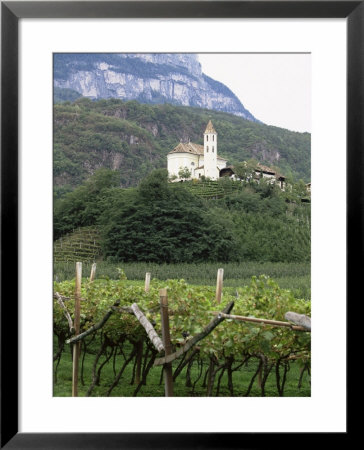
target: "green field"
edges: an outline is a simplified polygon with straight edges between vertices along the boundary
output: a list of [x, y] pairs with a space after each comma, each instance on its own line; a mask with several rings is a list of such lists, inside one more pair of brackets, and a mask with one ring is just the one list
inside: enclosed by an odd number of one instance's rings
[[[297, 298], [311, 299], [311, 284], [310, 263], [278, 263], [268, 262], [260, 263], [254, 262], [236, 263], [165, 264], [143, 263], [109, 263], [102, 261], [97, 263], [97, 278], [107, 277], [111, 279], [119, 279], [119, 269], [123, 270], [128, 280], [145, 280], [145, 272], [150, 272], [152, 279], [164, 280], [171, 279], [183, 279], [190, 284], [215, 286], [218, 267], [224, 268], [224, 288], [235, 288], [243, 286], [249, 283], [252, 276], [267, 275], [275, 280], [281, 288], [291, 290]], [[72, 279], [75, 275], [75, 262], [54, 262], [54, 279], [60, 281]], [[87, 277], [91, 270], [91, 263], [83, 263], [83, 276]]]

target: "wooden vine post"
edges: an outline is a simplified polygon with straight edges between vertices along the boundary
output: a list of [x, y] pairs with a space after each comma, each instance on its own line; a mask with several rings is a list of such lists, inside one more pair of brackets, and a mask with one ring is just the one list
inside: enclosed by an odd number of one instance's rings
[[[136, 366], [135, 383], [135, 384], [139, 385], [141, 378], [142, 361], [143, 355], [143, 338], [137, 342]], [[145, 287], [144, 289], [146, 293], [149, 292], [150, 286], [151, 273], [150, 272], [146, 272], [145, 277]]]
[[96, 274], [96, 263], [93, 263], [91, 268], [90, 281], [91, 282], [93, 282], [95, 278]]
[[[75, 295], [75, 303], [74, 326], [75, 334], [76, 336], [80, 334], [80, 320], [81, 298], [81, 290], [82, 268], [82, 263], [77, 261], [76, 266], [76, 272]], [[72, 385], [72, 397], [78, 397], [78, 379], [80, 348], [81, 342], [77, 342], [73, 344], [73, 362]]]
[[[160, 289], [160, 307], [161, 315], [162, 337], [163, 343], [165, 351], [165, 356], [172, 354], [172, 346], [170, 336], [169, 321], [168, 304], [167, 289]], [[165, 396], [169, 397], [173, 396], [173, 384], [172, 367], [172, 363], [165, 363], [164, 366], [165, 390]]]
[[224, 270], [223, 268], [219, 268], [217, 274], [216, 293], [216, 301], [219, 305], [221, 302], [222, 292], [223, 280]]
[[[219, 268], [217, 273], [216, 292], [215, 300], [217, 304], [221, 303], [222, 294], [223, 280], [224, 270], [223, 268]], [[212, 355], [210, 358], [209, 366], [208, 379], [207, 394], [208, 396], [212, 395], [212, 391], [214, 380], [214, 375], [213, 373], [215, 364]]]
[[145, 279], [145, 292], [149, 292], [150, 286], [151, 273], [150, 272], [146, 272]]

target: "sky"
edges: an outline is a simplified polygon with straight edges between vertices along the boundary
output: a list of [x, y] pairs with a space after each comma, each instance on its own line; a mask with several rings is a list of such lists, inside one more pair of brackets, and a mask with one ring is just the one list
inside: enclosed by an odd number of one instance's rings
[[199, 59], [204, 73], [212, 78], [225, 84], [239, 99], [244, 106], [256, 118], [266, 124], [284, 128], [294, 131], [311, 132], [311, 54], [282, 54], [277, 53], [271, 54], [226, 54], [199, 54]]

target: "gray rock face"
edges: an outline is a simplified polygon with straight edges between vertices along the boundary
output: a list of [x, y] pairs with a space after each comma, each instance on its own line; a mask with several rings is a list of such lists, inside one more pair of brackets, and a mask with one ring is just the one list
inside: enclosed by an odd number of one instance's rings
[[117, 98], [125, 100], [137, 100], [143, 103], [170, 103], [178, 105], [193, 106], [227, 112], [253, 121], [257, 121], [250, 112], [246, 110], [240, 101], [228, 87], [202, 73], [201, 67], [196, 54], [54, 54], [54, 87], [73, 89], [84, 96], [95, 99], [108, 98]]

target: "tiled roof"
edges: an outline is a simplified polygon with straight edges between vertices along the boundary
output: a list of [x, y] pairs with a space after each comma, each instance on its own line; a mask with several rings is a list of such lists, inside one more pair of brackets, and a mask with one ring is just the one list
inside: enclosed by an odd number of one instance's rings
[[187, 153], [199, 155], [203, 155], [204, 153], [204, 148], [202, 145], [191, 143], [192, 142], [186, 143], [182, 143], [181, 141], [171, 152], [170, 150], [169, 154], [174, 153]]
[[261, 171], [267, 173], [274, 174], [278, 173], [275, 170], [267, 166], [263, 165], [259, 163], [258, 162], [256, 169], [256, 170]]
[[282, 175], [282, 174], [275, 170], [267, 166], [261, 165], [263, 164], [258, 163], [256, 170], [261, 171], [266, 173], [275, 175], [277, 179], [280, 179], [285, 180], [285, 176]]
[[210, 119], [207, 125], [206, 129], [204, 133], [206, 134], [207, 133], [213, 133], [217, 134], [212, 124], [211, 120]]
[[[184, 153], [195, 154], [201, 156], [205, 155], [204, 154], [204, 146], [190, 142], [186, 143], [185, 143], [180, 142], [171, 152], [170, 150], [169, 154], [178, 153]], [[222, 161], [226, 161], [228, 160], [223, 158], [218, 155], [216, 155], [217, 159], [224, 160]]]

